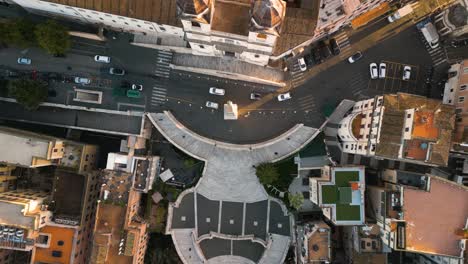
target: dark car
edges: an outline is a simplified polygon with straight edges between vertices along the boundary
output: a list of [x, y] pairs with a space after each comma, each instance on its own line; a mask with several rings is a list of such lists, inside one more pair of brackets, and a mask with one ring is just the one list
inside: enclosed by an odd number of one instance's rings
[[330, 39], [329, 43], [330, 45], [330, 47], [332, 51], [333, 55], [337, 55], [341, 53], [340, 48], [336, 40], [334, 39]]
[[466, 46], [468, 45], [468, 38], [465, 39], [453, 40], [452, 39], [451, 46], [455, 48]]
[[332, 54], [329, 47], [324, 41], [320, 41], [318, 45], [318, 46], [320, 50], [320, 54], [323, 59], [325, 59], [329, 58]]
[[308, 67], [310, 67], [316, 64], [315, 63], [315, 62], [312, 55], [310, 54], [308, 54], [304, 56], [305, 61]]
[[318, 48], [314, 48], [312, 52], [313, 59], [317, 65], [318, 64], [319, 64], [323, 62], [323, 59], [321, 57], [320, 52]]
[[125, 70], [118, 68], [110, 68], [109, 71], [110, 74], [113, 75], [117, 75], [121, 76], [125, 74]]

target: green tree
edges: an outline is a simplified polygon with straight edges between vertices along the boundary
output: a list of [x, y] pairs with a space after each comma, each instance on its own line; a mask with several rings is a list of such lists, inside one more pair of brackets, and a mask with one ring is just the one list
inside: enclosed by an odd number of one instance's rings
[[40, 103], [44, 101], [47, 97], [47, 86], [44, 82], [34, 80], [26, 79], [19, 79], [10, 82], [9, 87], [9, 96], [15, 98], [19, 104], [23, 105], [27, 110], [36, 110], [39, 106]]
[[35, 31], [35, 35], [37, 39], [38, 45], [44, 49], [49, 53], [55, 55], [64, 55], [71, 46], [71, 42], [70, 37], [68, 33], [67, 28], [59, 24], [53, 20], [48, 20], [48, 21], [37, 26]]
[[278, 170], [274, 164], [270, 163], [261, 163], [263, 164], [259, 164], [256, 168], [256, 174], [259, 179], [260, 182], [265, 185], [270, 185], [277, 181], [279, 177], [279, 173]]
[[296, 210], [300, 210], [299, 209], [302, 205], [304, 201], [304, 197], [302, 193], [298, 192], [300, 193], [293, 194], [289, 193], [288, 195], [289, 201], [289, 205]]
[[35, 29], [35, 25], [30, 21], [26, 19], [15, 19], [4, 23], [0, 23], [0, 41], [7, 44], [18, 45], [16, 46], [25, 47], [34, 46], [36, 43], [36, 41], [34, 33]]

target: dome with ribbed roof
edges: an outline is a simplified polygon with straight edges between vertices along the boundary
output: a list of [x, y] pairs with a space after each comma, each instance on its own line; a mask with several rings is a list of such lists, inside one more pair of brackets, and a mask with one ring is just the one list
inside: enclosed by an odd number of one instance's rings
[[284, 16], [285, 10], [284, 3], [280, 0], [254, 0], [253, 3], [252, 14], [252, 18], [255, 22], [258, 25], [265, 28], [272, 28], [278, 25], [282, 22]]
[[202, 13], [209, 8], [210, 4], [210, 0], [177, 0], [177, 4], [181, 11], [186, 14], [193, 15], [198, 15]]

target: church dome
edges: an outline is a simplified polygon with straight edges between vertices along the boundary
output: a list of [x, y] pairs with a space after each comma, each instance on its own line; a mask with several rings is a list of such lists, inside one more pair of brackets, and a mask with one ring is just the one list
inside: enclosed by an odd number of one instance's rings
[[262, 27], [267, 28], [272, 28], [280, 24], [283, 18], [285, 9], [284, 3], [280, 0], [254, 0], [253, 5], [252, 13], [252, 17], [256, 24]]

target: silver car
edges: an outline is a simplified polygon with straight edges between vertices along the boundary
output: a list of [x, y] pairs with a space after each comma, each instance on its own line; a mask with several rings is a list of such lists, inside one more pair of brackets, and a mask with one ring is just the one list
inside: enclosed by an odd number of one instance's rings
[[32, 59], [26, 58], [18, 58], [17, 63], [23, 65], [30, 65], [32, 61], [30, 60]]
[[209, 92], [210, 94], [222, 96], [225, 95], [225, 90], [223, 89], [218, 88], [214, 87], [210, 87]]
[[76, 82], [74, 83], [81, 84], [90, 84], [91, 82], [91, 80], [87, 78], [81, 77], [75, 77], [74, 81]]
[[209, 101], [208, 102], [207, 100], [206, 105], [207, 108], [218, 109], [219, 106], [218, 103], [213, 102]]

